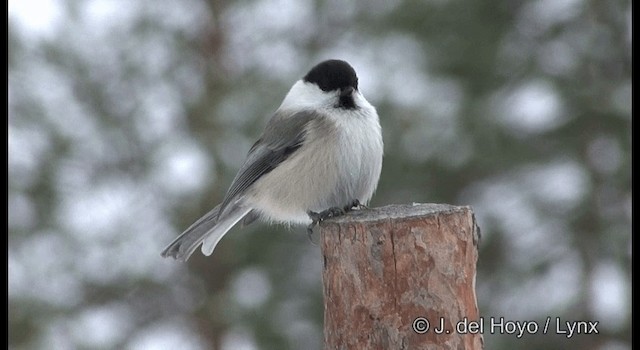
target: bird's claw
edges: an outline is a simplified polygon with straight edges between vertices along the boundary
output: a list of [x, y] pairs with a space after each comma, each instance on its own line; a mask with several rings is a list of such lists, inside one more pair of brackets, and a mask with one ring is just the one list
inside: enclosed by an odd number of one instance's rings
[[313, 229], [316, 225], [325, 220], [331, 218], [340, 216], [346, 214], [346, 213], [355, 209], [359, 210], [362, 209], [368, 209], [368, 207], [360, 203], [359, 199], [355, 199], [348, 205], [342, 208], [338, 207], [332, 207], [328, 209], [318, 213], [319, 212], [308, 211], [307, 213], [311, 220], [312, 220], [311, 224], [307, 228], [307, 232], [310, 240], [313, 242], [311, 238], [313, 233]]
[[319, 212], [308, 211], [307, 214], [311, 218], [312, 222], [307, 228], [307, 232], [309, 236], [309, 239], [313, 242], [311, 237], [313, 233], [313, 228], [318, 224], [324, 220], [346, 214], [346, 208], [333, 207], [328, 209], [318, 213]]
[[344, 211], [347, 212], [348, 212], [355, 209], [356, 210], [369, 209], [366, 205], [362, 204], [358, 199], [356, 199], [352, 201], [350, 205], [344, 207]]

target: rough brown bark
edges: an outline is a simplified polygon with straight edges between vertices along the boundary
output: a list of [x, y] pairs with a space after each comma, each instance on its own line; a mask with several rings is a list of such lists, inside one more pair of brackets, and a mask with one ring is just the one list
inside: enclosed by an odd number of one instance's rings
[[[392, 205], [392, 206], [352, 212], [345, 216], [325, 221], [321, 224], [322, 250], [324, 260], [323, 277], [325, 310], [324, 319], [325, 349], [481, 349], [483, 344], [482, 336], [479, 332], [462, 334], [456, 328], [461, 321], [479, 321], [479, 315], [475, 292], [475, 279], [479, 233], [471, 208], [432, 204]], [[416, 327], [425, 326], [422, 317], [430, 323], [429, 330], [421, 335], [412, 329], [414, 322], [423, 322]], [[437, 334], [442, 322], [445, 331]]]

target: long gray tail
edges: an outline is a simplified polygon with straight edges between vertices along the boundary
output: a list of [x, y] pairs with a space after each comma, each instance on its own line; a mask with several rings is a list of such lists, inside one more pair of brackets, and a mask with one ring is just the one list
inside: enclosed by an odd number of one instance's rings
[[193, 253], [201, 243], [204, 243], [202, 249], [203, 253], [208, 256], [212, 253], [218, 243], [227, 232], [240, 220], [251, 211], [251, 208], [236, 206], [226, 209], [223, 216], [218, 221], [218, 216], [220, 205], [218, 205], [198, 220], [187, 229], [163, 250], [161, 254], [164, 257], [172, 257], [177, 260], [182, 261], [186, 261]]

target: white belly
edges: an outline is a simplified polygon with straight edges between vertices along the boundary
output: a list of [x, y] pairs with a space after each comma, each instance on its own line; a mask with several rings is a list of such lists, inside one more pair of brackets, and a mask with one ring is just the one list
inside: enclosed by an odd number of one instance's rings
[[333, 127], [331, 132], [315, 132], [311, 129], [307, 136], [308, 141], [288, 159], [257, 181], [254, 188], [245, 198], [250, 205], [259, 210], [265, 218], [276, 221], [307, 224], [311, 222], [306, 211], [320, 212], [331, 207], [344, 207], [356, 199], [364, 204], [368, 202], [376, 189], [382, 166], [383, 145], [380, 127], [374, 110], [375, 118], [357, 111], [339, 120], [331, 119]]

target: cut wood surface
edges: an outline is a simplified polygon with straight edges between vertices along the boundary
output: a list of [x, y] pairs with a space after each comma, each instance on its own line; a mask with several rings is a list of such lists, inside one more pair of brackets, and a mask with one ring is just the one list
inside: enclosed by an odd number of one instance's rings
[[353, 211], [344, 216], [327, 220], [320, 224], [321, 244], [324, 265], [323, 269], [325, 349], [481, 349], [483, 345], [482, 334], [460, 334], [462, 322], [477, 322], [479, 318], [475, 289], [476, 265], [478, 257], [477, 248], [479, 233], [471, 208], [438, 204], [409, 204]]

